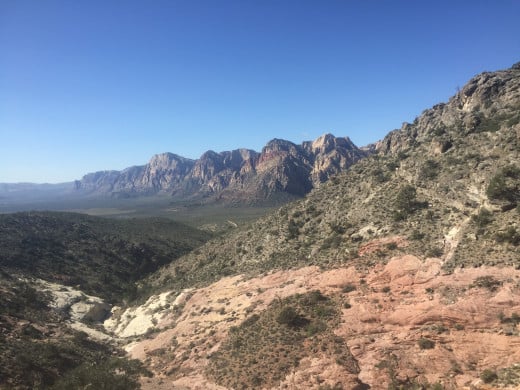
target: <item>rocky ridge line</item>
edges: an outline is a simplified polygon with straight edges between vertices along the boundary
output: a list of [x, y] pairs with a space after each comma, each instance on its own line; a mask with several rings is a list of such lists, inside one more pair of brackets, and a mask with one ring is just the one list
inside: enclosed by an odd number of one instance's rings
[[240, 149], [218, 153], [211, 151], [206, 152], [197, 160], [192, 160], [170, 153], [154, 155], [148, 164], [128, 168], [122, 171], [102, 171], [88, 174], [75, 182], [75, 190], [94, 195], [108, 195], [118, 197], [126, 197], [157, 194], [169, 194], [178, 199], [208, 198], [229, 201], [257, 201], [287, 198], [301, 197], [333, 175], [350, 167], [353, 163], [366, 156], [367, 152], [360, 149], [347, 137], [335, 137], [330, 134], [325, 134], [314, 141], [308, 141], [298, 145], [288, 141], [277, 139], [271, 140], [260, 153], [246, 149]]

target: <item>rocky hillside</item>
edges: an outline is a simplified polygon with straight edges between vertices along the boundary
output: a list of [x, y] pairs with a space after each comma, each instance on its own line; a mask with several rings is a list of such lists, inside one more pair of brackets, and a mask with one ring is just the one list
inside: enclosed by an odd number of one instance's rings
[[134, 297], [134, 282], [199, 246], [210, 238], [210, 234], [170, 220], [155, 218], [114, 220], [71, 213], [41, 212], [20, 213], [0, 215], [0, 270], [22, 274], [28, 277], [35, 277], [71, 286], [78, 286], [83, 291], [115, 302]]
[[[345, 264], [363, 255], [368, 265], [404, 251], [420, 256], [435, 256], [443, 259], [443, 268], [449, 270], [459, 266], [496, 265], [518, 265], [519, 254], [520, 148], [520, 68], [514, 67], [507, 70], [479, 75], [448, 102], [427, 110], [411, 124], [405, 124], [402, 129], [391, 132], [385, 139], [372, 146], [376, 154], [361, 160], [345, 173], [341, 173], [313, 191], [304, 199], [284, 207], [235, 234], [212, 241], [177, 261], [156, 280], [157, 285], [163, 285], [164, 274], [171, 282], [189, 286], [194, 282], [236, 273], [261, 271], [305, 265], [334, 266]], [[378, 246], [371, 244], [375, 240], [386, 243]]]
[[[66, 302], [67, 305], [56, 305], [52, 295], [40, 290], [40, 284], [23, 273], [9, 273], [0, 268], [0, 362], [0, 389], [77, 389], [81, 388], [114, 389], [136, 389], [140, 387], [138, 381], [140, 375], [151, 375], [138, 360], [131, 361], [126, 358], [123, 350], [111, 344], [90, 338], [85, 332], [72, 328], [69, 321], [68, 308], [73, 304], [87, 299], [86, 295], [78, 293], [75, 302]], [[65, 287], [61, 285], [60, 292], [67, 291]]]
[[218, 153], [211, 151], [205, 153], [197, 160], [190, 160], [171, 153], [160, 154], [153, 157], [147, 165], [128, 168], [122, 171], [107, 171], [92, 173], [75, 182], [75, 187], [78, 192], [94, 194], [108, 194], [112, 196], [123, 197], [164, 193], [173, 195], [175, 199], [202, 198], [253, 203], [269, 200], [288, 199], [302, 196], [331, 176], [346, 169], [367, 154], [355, 146], [349, 138], [337, 138], [328, 133], [313, 141], [297, 145], [288, 141], [275, 139], [269, 142], [260, 153], [251, 150], [241, 149]]
[[397, 255], [385, 264], [364, 268], [356, 264], [325, 270], [315, 266], [266, 273], [253, 278], [241, 276], [226, 277], [206, 287], [165, 293], [151, 298], [145, 306], [117, 312], [106, 326], [126, 342], [130, 356], [145, 362], [155, 376], [141, 380], [143, 389], [296, 389], [397, 389], [452, 390], [517, 389], [520, 384], [520, 338], [518, 328], [520, 321], [520, 271], [509, 267], [487, 267], [460, 269], [452, 273], [441, 272], [442, 260], [433, 258], [423, 259], [409, 255]]

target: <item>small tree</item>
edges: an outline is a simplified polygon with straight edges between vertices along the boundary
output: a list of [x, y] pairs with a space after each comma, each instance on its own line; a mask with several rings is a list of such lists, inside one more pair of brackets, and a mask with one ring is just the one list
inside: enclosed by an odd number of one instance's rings
[[480, 375], [480, 377], [484, 383], [491, 383], [497, 379], [498, 379], [497, 373], [494, 371], [489, 369], [485, 369]]
[[398, 210], [412, 210], [415, 208], [416, 198], [417, 192], [415, 187], [411, 185], [406, 185], [400, 189], [397, 195], [395, 200], [395, 204]]
[[483, 208], [482, 208], [477, 215], [472, 215], [472, 219], [477, 226], [477, 227], [482, 228], [494, 221], [493, 220], [493, 217], [492, 212], [487, 209]]
[[291, 306], [286, 306], [281, 309], [276, 319], [278, 323], [287, 325], [292, 326], [297, 323], [297, 321], [299, 317], [299, 315], [295, 308]]
[[435, 179], [438, 175], [440, 168], [440, 167], [439, 163], [434, 160], [429, 159], [427, 160], [426, 160], [422, 167], [419, 175], [420, 179], [425, 180], [431, 180]]
[[417, 192], [415, 187], [409, 184], [402, 187], [397, 194], [395, 200], [395, 214], [394, 216], [396, 220], [400, 220], [404, 219], [409, 215], [415, 211], [419, 209], [423, 208], [427, 206], [427, 202], [421, 202], [417, 201]]

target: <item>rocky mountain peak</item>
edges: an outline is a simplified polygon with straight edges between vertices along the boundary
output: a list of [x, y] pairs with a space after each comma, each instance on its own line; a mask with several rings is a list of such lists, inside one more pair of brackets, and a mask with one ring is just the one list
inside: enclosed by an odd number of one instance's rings
[[330, 133], [326, 133], [319, 137], [315, 141], [309, 142], [304, 142], [303, 147], [309, 150], [314, 154], [324, 154], [329, 153], [334, 150], [338, 148], [342, 148], [352, 150], [358, 149], [357, 148], [354, 143], [347, 137], [336, 137]]
[[313, 152], [320, 151], [325, 153], [329, 152], [331, 148], [333, 148], [336, 144], [336, 137], [329, 133], [327, 133], [319, 137], [314, 141], [311, 143]]
[[194, 166], [194, 161], [177, 155], [172, 153], [161, 153], [153, 156], [150, 160], [147, 166], [149, 172], [155, 172], [153, 173], [168, 171], [185, 171], [189, 169]]
[[266, 144], [262, 150], [262, 154], [265, 154], [271, 152], [277, 152], [281, 151], [288, 152], [293, 151], [297, 149], [297, 145], [289, 141], [281, 139], [276, 139], [276, 138], [271, 140]]
[[496, 132], [503, 126], [518, 123], [520, 107], [520, 69], [514, 67], [509, 69], [493, 72], [484, 72], [474, 77], [446, 103], [440, 103], [425, 111], [411, 123], [404, 123], [401, 129], [390, 132], [385, 138], [374, 145], [373, 149], [383, 154], [399, 152], [420, 144], [431, 143], [433, 153], [443, 153], [449, 150], [454, 143], [462, 137], [487, 131]]

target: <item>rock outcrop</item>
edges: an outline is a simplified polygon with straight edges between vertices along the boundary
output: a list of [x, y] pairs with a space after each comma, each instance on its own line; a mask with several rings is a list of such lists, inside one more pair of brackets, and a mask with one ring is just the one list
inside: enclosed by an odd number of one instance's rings
[[165, 153], [153, 156], [149, 163], [143, 166], [130, 167], [122, 171], [104, 171], [87, 174], [82, 179], [75, 182], [75, 190], [94, 195], [107, 195], [119, 197], [159, 194], [170, 194], [178, 199], [199, 198], [255, 202], [275, 199], [301, 197], [336, 173], [346, 169], [369, 152], [359, 150], [348, 137], [335, 137], [330, 134], [325, 134], [313, 142], [309, 141], [299, 145], [285, 140], [275, 139], [269, 142], [260, 153], [246, 149], [240, 149], [218, 153], [213, 151], [206, 152], [197, 160], [190, 160], [171, 153]]
[[382, 140], [370, 147], [382, 154], [389, 154], [399, 152], [418, 145], [431, 142], [431, 152], [435, 154], [444, 153], [449, 150], [458, 139], [483, 132], [496, 132], [502, 127], [512, 126], [520, 122], [520, 67], [516, 63], [512, 68], [494, 72], [484, 72], [474, 77], [447, 102], [438, 104], [424, 111], [412, 124], [404, 123], [401, 129], [392, 131]]
[[[512, 268], [487, 267], [464, 269], [446, 275], [441, 270], [441, 260], [436, 258], [420, 259], [410, 254], [391, 258], [386, 265], [378, 264], [362, 272], [353, 266], [323, 271], [318, 266], [273, 272], [250, 279], [242, 275], [224, 278], [204, 288], [186, 290], [180, 293], [168, 292], [151, 297], [145, 305], [118, 312], [104, 325], [128, 343], [126, 347], [132, 357], [147, 362], [155, 374], [154, 378], [142, 378], [142, 389], [227, 389], [226, 383], [245, 381], [268, 366], [269, 359], [279, 359], [280, 379], [276, 385], [269, 385], [268, 376], [258, 376], [258, 388], [271, 389], [290, 388], [332, 388], [355, 389], [422, 388], [465, 389], [517, 388], [518, 361], [520, 357], [518, 327], [515, 319], [520, 309], [518, 283], [520, 271]], [[337, 326], [332, 329], [336, 348], [329, 348], [320, 333], [307, 335], [301, 345], [317, 343], [314, 353], [303, 354], [297, 363], [282, 361], [294, 346], [284, 344], [279, 355], [274, 350], [271, 356], [258, 356], [245, 336], [258, 340], [267, 331], [270, 338], [280, 337], [272, 328], [246, 327], [263, 316], [274, 303], [296, 294], [302, 295], [317, 290], [334, 301], [338, 308]], [[211, 376], [211, 367], [222, 358], [223, 347], [230, 339], [235, 341], [233, 352], [250, 358], [249, 363], [220, 372], [217, 377]], [[499, 375], [493, 386], [487, 387], [479, 378], [486, 369]], [[148, 326], [155, 330], [137, 342], [132, 342], [134, 334], [144, 334]], [[349, 354], [357, 369], [351, 371], [342, 357]], [[493, 288], [482, 285], [482, 281], [494, 281]]]

